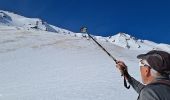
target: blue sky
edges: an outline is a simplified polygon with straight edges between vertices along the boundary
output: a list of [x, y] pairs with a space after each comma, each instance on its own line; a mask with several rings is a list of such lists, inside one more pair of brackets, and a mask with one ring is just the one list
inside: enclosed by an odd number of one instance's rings
[[0, 0], [0, 9], [15, 12], [21, 15], [28, 17], [33, 17], [40, 18], [53, 25], [70, 30], [74, 32], [79, 32], [80, 27], [83, 26], [89, 27], [88, 28], [89, 33], [96, 35], [108, 36], [113, 35], [119, 32], [125, 32], [135, 37], [149, 40], [154, 41], [160, 43], [166, 43], [170, 44], [170, 0]]

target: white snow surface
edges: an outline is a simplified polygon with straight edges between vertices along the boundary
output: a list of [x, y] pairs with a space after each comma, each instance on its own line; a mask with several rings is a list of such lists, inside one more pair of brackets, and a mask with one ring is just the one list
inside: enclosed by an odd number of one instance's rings
[[[74, 33], [70, 31], [53, 26], [48, 24], [48, 25], [56, 30], [56, 31], [49, 32], [48, 30], [43, 30], [43, 28], [35, 29], [28, 27], [30, 25], [19, 26], [26, 23], [28, 24], [32, 23], [32, 18], [25, 19], [25, 17], [8, 12], [4, 11], [0, 11], [0, 79], [0, 99], [3, 100], [136, 100], [138, 95], [132, 88], [129, 90], [125, 89], [123, 85], [123, 79], [120, 75], [119, 71], [115, 67], [114, 61], [110, 58], [93, 41], [89, 39], [87, 34], [79, 33]], [[159, 44], [146, 40], [138, 40], [131, 36], [127, 34], [123, 33], [118, 34], [110, 37], [92, 36], [100, 43], [115, 57], [120, 60], [123, 60], [128, 66], [129, 71], [131, 75], [140, 81], [140, 76], [138, 64], [138, 60], [136, 58], [137, 54], [145, 53], [152, 49], [159, 49], [163, 50], [170, 51], [170, 46], [167, 44]], [[7, 18], [12, 18], [12, 22]]]
[[[1, 79], [0, 86], [0, 99], [3, 100], [114, 100], [127, 100], [127, 96], [130, 97], [129, 100], [133, 100], [137, 98], [137, 94], [132, 89], [126, 90], [123, 85], [123, 80], [119, 72], [115, 67], [115, 63], [91, 40], [87, 40], [86, 38], [76, 37], [70, 35], [58, 34], [50, 32], [31, 30], [18, 30], [14, 27], [8, 26], [1, 26], [0, 29], [0, 79]], [[108, 42], [99, 41], [106, 49], [118, 59], [124, 60], [128, 64], [130, 73], [139, 80], [139, 71], [136, 55], [144, 51], [139, 51], [127, 50], [118, 46], [112, 44]]]

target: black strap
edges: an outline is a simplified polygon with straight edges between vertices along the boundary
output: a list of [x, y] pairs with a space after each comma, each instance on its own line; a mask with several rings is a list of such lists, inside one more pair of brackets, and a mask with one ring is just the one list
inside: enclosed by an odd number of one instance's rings
[[125, 88], [130, 89], [130, 85], [127, 85], [127, 82], [124, 75], [124, 84]]
[[[127, 85], [127, 81], [126, 81], [126, 78], [129, 78], [130, 76], [127, 70], [125, 69], [123, 70], [123, 76], [124, 76], [124, 86], [125, 86], [125, 88], [130, 89], [130, 85]], [[125, 77], [127, 77], [125, 78]]]

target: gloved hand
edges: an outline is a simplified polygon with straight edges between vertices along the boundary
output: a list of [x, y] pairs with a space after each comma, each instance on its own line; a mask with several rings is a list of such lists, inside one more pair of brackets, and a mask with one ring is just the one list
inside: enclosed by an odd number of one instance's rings
[[[127, 68], [126, 64], [122, 61], [118, 61], [116, 62], [116, 66], [120, 71], [120, 72], [123, 77], [124, 74], [128, 74], [127, 69]], [[126, 73], [125, 72], [126, 70]], [[125, 76], [126, 78], [126, 75]]]

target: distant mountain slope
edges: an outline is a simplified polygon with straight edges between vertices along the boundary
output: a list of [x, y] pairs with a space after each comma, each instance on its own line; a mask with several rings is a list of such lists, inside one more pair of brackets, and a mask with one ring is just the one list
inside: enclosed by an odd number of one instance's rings
[[136, 38], [128, 34], [124, 33], [120, 33], [116, 34], [117, 35], [107, 37], [95, 36], [97, 40], [106, 41], [116, 45], [127, 49], [136, 50], [149, 50], [156, 49], [170, 51], [170, 45], [166, 44], [160, 44], [147, 40], [136, 39]]
[[[11, 26], [13, 26], [17, 28], [17, 29], [30, 30], [44, 31], [53, 32], [61, 34], [66, 34], [77, 37], [81, 37], [88, 38], [88, 35], [84, 33], [75, 33], [68, 30], [64, 29], [51, 25], [44, 21], [38, 18], [29, 18], [16, 14], [15, 14], [11, 12], [0, 10], [0, 25]], [[102, 41], [109, 42], [115, 45], [119, 46], [123, 48], [134, 50], [145, 50], [158, 49], [165, 50], [169, 51], [170, 49], [170, 45], [166, 44], [159, 44], [146, 40], [137, 39], [134, 37], [125, 33], [119, 33], [113, 36], [106, 37], [98, 36], [92, 36], [96, 39], [100, 41]]]
[[49, 24], [42, 20], [38, 18], [27, 18], [23, 16], [21, 16], [17, 14], [15, 14], [11, 12], [0, 10], [0, 23], [1, 25], [14, 26], [22, 28], [29, 30], [30, 29], [34, 29], [46, 31], [60, 33], [66, 33], [70, 32], [70, 33], [72, 32], [61, 28], [59, 28]]

